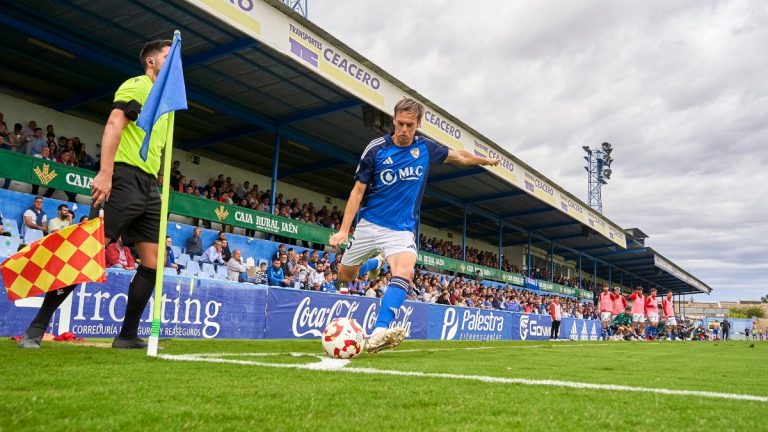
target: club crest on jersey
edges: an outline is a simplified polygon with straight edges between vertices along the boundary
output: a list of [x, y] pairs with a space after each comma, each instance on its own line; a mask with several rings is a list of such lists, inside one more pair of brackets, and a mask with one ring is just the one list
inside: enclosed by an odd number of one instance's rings
[[417, 148], [415, 148], [410, 150], [410, 154], [415, 158], [418, 158], [419, 156], [419, 149]]

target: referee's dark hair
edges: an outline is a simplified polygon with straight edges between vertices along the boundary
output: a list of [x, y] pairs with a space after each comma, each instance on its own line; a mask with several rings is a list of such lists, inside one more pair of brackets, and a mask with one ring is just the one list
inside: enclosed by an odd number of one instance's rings
[[152, 56], [156, 54], [162, 50], [166, 46], [170, 47], [172, 44], [172, 40], [154, 40], [145, 44], [142, 49], [140, 53], [140, 62], [143, 68], [147, 68], [147, 58]]

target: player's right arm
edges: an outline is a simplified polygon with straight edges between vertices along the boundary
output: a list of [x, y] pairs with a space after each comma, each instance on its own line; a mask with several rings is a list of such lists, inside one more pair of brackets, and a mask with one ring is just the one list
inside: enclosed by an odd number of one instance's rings
[[111, 190], [115, 156], [120, 143], [123, 129], [127, 126], [129, 120], [124, 111], [120, 109], [113, 109], [111, 112], [104, 130], [102, 141], [101, 167], [92, 184], [92, 197], [94, 206], [98, 206], [104, 201], [108, 200]]
[[345, 209], [342, 223], [339, 231], [331, 236], [329, 240], [329, 245], [335, 248], [342, 244], [347, 242], [352, 223], [359, 209], [367, 187], [365, 183], [356, 180], [353, 188], [350, 193]]

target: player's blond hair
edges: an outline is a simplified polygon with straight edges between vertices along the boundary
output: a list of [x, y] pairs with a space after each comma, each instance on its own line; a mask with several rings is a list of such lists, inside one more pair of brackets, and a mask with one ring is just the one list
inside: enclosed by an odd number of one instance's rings
[[404, 98], [397, 102], [394, 108], [393, 116], [396, 116], [398, 112], [408, 112], [416, 115], [419, 122], [420, 122], [424, 113], [424, 109], [423, 105], [416, 101], [410, 98]]

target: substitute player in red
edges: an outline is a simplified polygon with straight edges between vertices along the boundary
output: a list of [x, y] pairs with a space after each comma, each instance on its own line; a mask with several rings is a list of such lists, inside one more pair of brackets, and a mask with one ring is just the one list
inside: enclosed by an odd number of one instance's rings
[[612, 307], [612, 318], [614, 318], [618, 315], [624, 312], [624, 311], [627, 306], [627, 302], [626, 298], [622, 294], [619, 286], [615, 287], [611, 295]]
[[613, 303], [612, 294], [609, 290], [608, 285], [604, 284], [602, 287], [602, 291], [599, 296], [599, 301], [600, 319], [602, 323], [603, 331], [603, 339], [607, 340], [609, 336], [609, 326], [612, 320], [612, 315]]
[[635, 331], [637, 335], [643, 335], [645, 328], [645, 299], [643, 293], [643, 287], [641, 286], [636, 287], [634, 292], [629, 295], [629, 299], [632, 303], [632, 314], [633, 324], [635, 327]]
[[674, 308], [673, 294], [671, 290], [668, 290], [666, 296], [662, 300], [662, 309], [668, 334], [668, 339], [670, 340], [677, 339], [678, 331]]
[[657, 327], [659, 320], [659, 315], [657, 293], [656, 289], [652, 287], [650, 294], [645, 299], [645, 313], [648, 319], [646, 339], [650, 340], [655, 339], [657, 331]]

